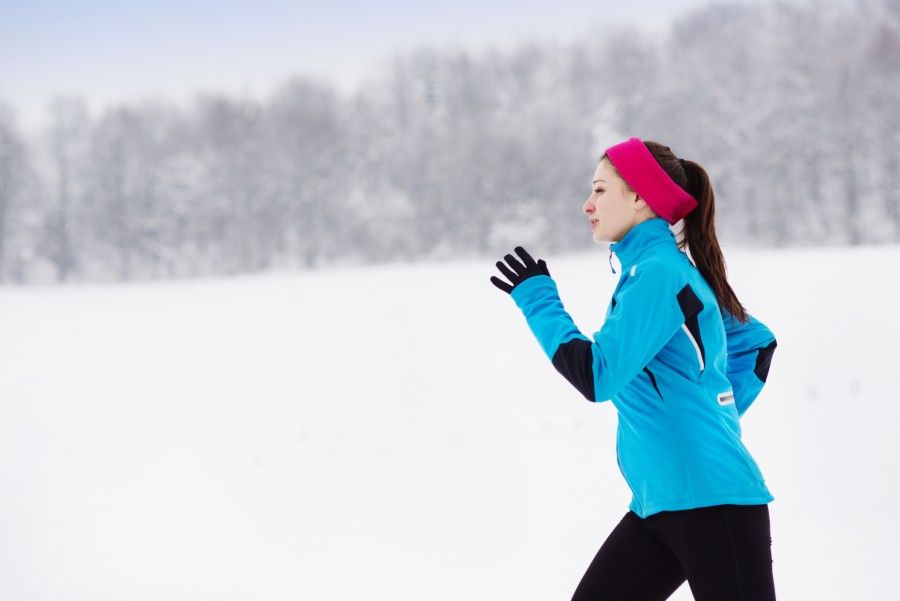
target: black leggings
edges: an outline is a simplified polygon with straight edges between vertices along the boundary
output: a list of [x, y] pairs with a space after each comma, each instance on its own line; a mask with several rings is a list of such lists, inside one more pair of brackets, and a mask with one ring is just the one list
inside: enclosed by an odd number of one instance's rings
[[666, 599], [687, 579], [695, 601], [775, 601], [775, 593], [772, 569], [771, 540], [768, 505], [737, 505], [726, 504], [684, 510], [659, 512], [643, 519], [629, 510], [604, 542], [582, 578], [571, 601], [661, 601]]

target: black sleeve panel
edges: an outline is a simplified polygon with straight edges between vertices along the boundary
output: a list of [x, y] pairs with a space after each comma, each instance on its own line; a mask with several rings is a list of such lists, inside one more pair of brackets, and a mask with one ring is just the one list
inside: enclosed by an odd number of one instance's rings
[[769, 371], [770, 365], [774, 351], [777, 346], [777, 340], [773, 340], [768, 346], [759, 349], [754, 369], [754, 372], [761, 381], [765, 382]]
[[689, 284], [687, 284], [677, 293], [677, 299], [683, 314], [686, 321], [692, 317], [696, 316], [703, 308], [703, 304], [698, 297]]
[[576, 338], [560, 345], [554, 354], [552, 360], [554, 366], [588, 401], [595, 402], [594, 387], [592, 345], [590, 341], [580, 338]]
[[699, 320], [698, 316], [703, 308], [703, 304], [693, 290], [690, 284], [686, 284], [677, 295], [678, 302], [681, 308], [685, 321], [685, 325], [690, 333], [690, 335], [697, 344], [702, 362], [701, 368], [705, 368], [706, 360], [705, 349], [701, 332], [699, 326]]

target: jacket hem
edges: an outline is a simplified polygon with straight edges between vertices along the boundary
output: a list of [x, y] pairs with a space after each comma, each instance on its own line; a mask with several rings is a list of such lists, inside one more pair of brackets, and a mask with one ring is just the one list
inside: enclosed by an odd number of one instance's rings
[[662, 511], [673, 511], [697, 508], [723, 504], [747, 505], [756, 504], [768, 504], [774, 500], [774, 496], [770, 493], [761, 495], [739, 496], [724, 496], [706, 497], [661, 503], [649, 504], [642, 508], [638, 508], [634, 502], [628, 508], [640, 517], [645, 518]]

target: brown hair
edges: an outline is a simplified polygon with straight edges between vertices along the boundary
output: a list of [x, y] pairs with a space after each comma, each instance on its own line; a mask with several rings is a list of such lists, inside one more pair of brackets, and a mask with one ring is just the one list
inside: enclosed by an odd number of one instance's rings
[[[743, 323], [747, 321], [747, 312], [728, 283], [726, 277], [726, 265], [715, 231], [715, 195], [708, 175], [701, 165], [693, 161], [676, 157], [669, 147], [650, 140], [643, 140], [644, 144], [671, 179], [688, 192], [698, 201], [698, 206], [683, 218], [682, 238], [676, 243], [681, 251], [687, 246], [694, 264], [715, 293], [719, 306], [724, 308]], [[628, 190], [634, 191], [626, 180]], [[605, 154], [600, 159], [608, 158]]]

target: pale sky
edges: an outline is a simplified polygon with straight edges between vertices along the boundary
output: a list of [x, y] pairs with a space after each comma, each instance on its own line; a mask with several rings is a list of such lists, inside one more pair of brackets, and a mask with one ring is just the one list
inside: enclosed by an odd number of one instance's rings
[[[158, 96], [181, 103], [200, 90], [265, 97], [274, 87], [296, 73], [323, 76], [349, 91], [368, 75], [376, 74], [390, 53], [417, 45], [460, 46], [476, 49], [494, 45], [503, 47], [527, 37], [545, 38], [599, 32], [614, 23], [633, 23], [649, 29], [659, 29], [688, 9], [706, 4], [709, 0], [640, 0], [616, 1], [558, 0], [548, 2], [501, 0], [487, 3], [462, 0], [430, 2], [341, 0], [317, 3], [303, 1], [165, 0], [129, 2], [0, 0], [0, 99], [13, 107], [20, 126], [30, 131], [47, 121], [49, 100], [57, 93], [86, 97], [93, 113], [110, 103]], [[742, 0], [758, 4], [766, 0]]]

